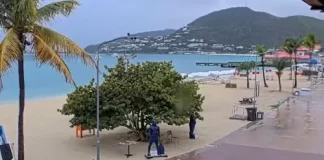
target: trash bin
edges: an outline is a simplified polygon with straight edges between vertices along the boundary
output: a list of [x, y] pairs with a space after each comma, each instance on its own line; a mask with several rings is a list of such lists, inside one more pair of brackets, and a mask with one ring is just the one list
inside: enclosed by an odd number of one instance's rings
[[256, 121], [257, 119], [257, 107], [248, 107], [250, 108], [246, 108], [247, 112], [247, 120], [250, 121]]
[[264, 114], [264, 112], [257, 112], [257, 120], [263, 120]]

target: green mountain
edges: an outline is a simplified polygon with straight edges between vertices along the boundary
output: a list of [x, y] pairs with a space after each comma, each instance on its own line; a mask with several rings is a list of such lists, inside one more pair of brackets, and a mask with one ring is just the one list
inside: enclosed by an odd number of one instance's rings
[[[230, 44], [246, 46], [257, 44], [264, 44], [270, 47], [279, 47], [287, 37], [295, 37], [299, 35], [305, 35], [310, 32], [312, 32], [318, 36], [318, 38], [324, 40], [324, 21], [315, 18], [303, 16], [277, 17], [267, 13], [254, 11], [245, 7], [237, 7], [213, 12], [197, 19], [188, 25], [191, 31], [182, 38], [189, 39], [193, 38], [202, 39], [209, 42], [223, 44]], [[182, 33], [182, 30], [177, 31]]]
[[[312, 17], [301, 16], [278, 17], [268, 13], [255, 11], [245, 7], [236, 7], [213, 12], [197, 19], [190, 23], [186, 26], [175, 31], [171, 30], [157, 31], [136, 34], [140, 37], [135, 41], [116, 42], [108, 47], [104, 48], [103, 52], [118, 53], [126, 52], [145, 53], [192, 52], [199, 52], [204, 51], [209, 52], [246, 53], [254, 49], [250, 46], [258, 44], [263, 44], [269, 47], [273, 47], [277, 48], [281, 46], [285, 39], [291, 37], [303, 36], [311, 32], [315, 34], [322, 43], [324, 40], [324, 20], [317, 19]], [[96, 46], [88, 46], [86, 49], [87, 52], [94, 53], [96, 49]], [[131, 43], [134, 45], [129, 45]]]

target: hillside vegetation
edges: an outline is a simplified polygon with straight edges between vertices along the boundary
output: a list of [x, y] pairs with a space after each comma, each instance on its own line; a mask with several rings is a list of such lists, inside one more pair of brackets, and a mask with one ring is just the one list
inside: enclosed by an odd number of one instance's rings
[[213, 12], [207, 15], [203, 16], [188, 24], [192, 31], [184, 37], [188, 39], [192, 38], [201, 39], [214, 43], [227, 44], [242, 45], [244, 46], [258, 44], [264, 44], [270, 47], [279, 47], [287, 37], [295, 37], [299, 35], [305, 35], [312, 31], [320, 40], [324, 39], [324, 21], [315, 18], [304, 16], [277, 17], [267, 13], [254, 11], [245, 7], [237, 7]]

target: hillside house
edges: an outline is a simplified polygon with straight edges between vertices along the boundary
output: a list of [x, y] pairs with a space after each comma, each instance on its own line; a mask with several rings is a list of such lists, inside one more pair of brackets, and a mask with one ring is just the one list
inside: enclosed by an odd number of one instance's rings
[[[299, 46], [301, 47], [297, 48], [297, 50], [296, 54], [302, 56], [310, 55], [311, 52], [310, 49], [304, 46]], [[313, 53], [315, 53], [319, 51], [320, 51], [321, 47], [318, 43], [317, 46], [316, 44], [314, 50], [313, 48]]]

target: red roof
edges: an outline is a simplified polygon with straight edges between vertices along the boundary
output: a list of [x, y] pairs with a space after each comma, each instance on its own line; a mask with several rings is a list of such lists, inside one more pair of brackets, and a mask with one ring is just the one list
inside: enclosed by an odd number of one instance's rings
[[[265, 55], [265, 59], [281, 58], [295, 58], [295, 57], [294, 53], [293, 55], [291, 55], [288, 53], [284, 51], [279, 51], [274, 54], [272, 55]], [[305, 56], [301, 55], [297, 55], [296, 58], [299, 59], [308, 59], [311, 57], [308, 55], [303, 55]]]
[[297, 51], [309, 51], [309, 48], [308, 48], [304, 46], [301, 46], [297, 48]]
[[[310, 49], [309, 48], [304, 46], [301, 46], [297, 48], [297, 51], [310, 51]], [[320, 44], [315, 44], [314, 49], [315, 50], [320, 50], [321, 48]]]

